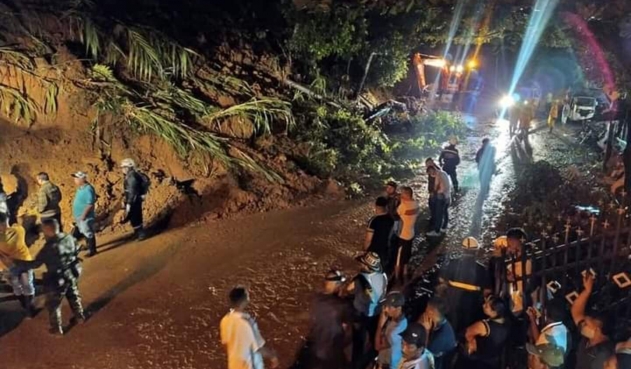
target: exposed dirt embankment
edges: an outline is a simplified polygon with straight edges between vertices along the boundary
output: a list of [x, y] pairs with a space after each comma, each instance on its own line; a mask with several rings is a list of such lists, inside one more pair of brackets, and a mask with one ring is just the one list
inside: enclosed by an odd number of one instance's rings
[[[79, 169], [86, 172], [98, 195], [97, 210], [102, 229], [117, 230], [120, 218], [123, 182], [117, 162], [126, 157], [132, 157], [138, 162], [141, 170], [149, 174], [153, 184], [145, 208], [145, 216], [153, 222], [168, 221], [171, 226], [178, 226], [193, 221], [222, 218], [236, 212], [245, 211], [256, 212], [302, 204], [310, 195], [341, 195], [336, 185], [307, 175], [294, 168], [280, 152], [275, 155], [261, 151], [254, 154], [265, 160], [285, 179], [284, 183], [274, 183], [251, 175], [230, 173], [219, 165], [211, 161], [204, 165], [192, 165], [179, 157], [170, 146], [149, 135], [135, 135], [131, 132], [116, 132], [120, 137], [110, 137], [102, 145], [108, 145], [109, 155], [105, 157], [101, 156], [101, 151], [93, 146], [94, 138], [92, 131], [78, 129], [75, 125], [64, 127], [64, 119], [59, 115], [54, 124], [36, 123], [29, 129], [0, 120], [0, 150], [3, 154], [0, 169], [6, 192], [11, 194], [19, 215], [34, 214], [37, 190], [36, 175], [42, 171], [49, 173], [53, 181], [60, 186], [63, 194], [62, 210], [66, 222], [70, 222], [71, 205], [75, 188], [71, 174]], [[86, 120], [85, 127], [90, 127]]]

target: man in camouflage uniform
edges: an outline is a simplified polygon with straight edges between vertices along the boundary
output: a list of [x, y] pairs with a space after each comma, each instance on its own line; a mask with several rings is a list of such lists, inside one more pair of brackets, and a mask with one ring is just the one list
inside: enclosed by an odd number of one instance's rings
[[131, 159], [127, 158], [122, 161], [120, 166], [125, 176], [124, 181], [124, 193], [125, 197], [124, 201], [125, 207], [125, 213], [124, 222], [129, 221], [134, 231], [134, 237], [140, 241], [144, 240], [146, 236], [143, 225], [143, 202], [146, 195], [143, 188], [143, 179], [140, 173], [137, 171], [135, 162]]
[[81, 270], [80, 262], [77, 256], [78, 250], [74, 237], [59, 232], [58, 224], [55, 219], [47, 218], [42, 221], [42, 231], [47, 242], [32, 262], [19, 262], [21, 264], [35, 269], [45, 263], [47, 270], [43, 277], [45, 287], [47, 291], [46, 307], [49, 313], [50, 327], [51, 334], [58, 335], [63, 335], [64, 331], [62, 326], [61, 305], [63, 298], [66, 297], [74, 314], [71, 323], [82, 323], [86, 320], [77, 283]]
[[61, 210], [59, 204], [62, 198], [60, 188], [51, 182], [48, 173], [42, 172], [37, 175], [37, 181], [40, 187], [38, 194], [37, 208], [41, 218], [52, 217], [58, 221], [60, 232], [63, 228], [61, 217]]

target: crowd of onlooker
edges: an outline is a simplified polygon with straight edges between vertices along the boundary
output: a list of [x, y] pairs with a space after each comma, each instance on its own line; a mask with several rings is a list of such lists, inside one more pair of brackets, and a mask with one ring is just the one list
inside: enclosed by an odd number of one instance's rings
[[[416, 223], [421, 210], [412, 189], [388, 182], [383, 196], [374, 200], [375, 215], [369, 220], [361, 254], [356, 258], [360, 270], [350, 279], [337, 269], [325, 274], [322, 290], [315, 295], [311, 309], [311, 327], [304, 346], [295, 360], [293, 369], [518, 369], [522, 368], [539, 369], [552, 368], [575, 369], [631, 369], [631, 341], [615, 341], [612, 333], [614, 316], [590, 312], [588, 302], [594, 288], [594, 275], [589, 271], [583, 273], [583, 288], [572, 304], [545, 288], [534, 288], [528, 279], [534, 274], [532, 262], [524, 257], [528, 235], [520, 228], [511, 229], [493, 242], [494, 255], [488, 263], [481, 263], [478, 258], [481, 245], [474, 237], [464, 238], [460, 254], [441, 267], [430, 298], [420, 310], [410, 309], [410, 299], [417, 298], [413, 285], [409, 263], [413, 251], [413, 240], [418, 237]], [[271, 368], [278, 367], [278, 359], [265, 343], [253, 318], [245, 311], [250, 297], [244, 287], [237, 287], [230, 292], [231, 311], [221, 320], [221, 340], [228, 352], [228, 369], [261, 369], [265, 358], [269, 358]], [[428, 240], [448, 232], [448, 210], [457, 182], [456, 167], [459, 158], [453, 141], [437, 163], [431, 159], [426, 160], [429, 197], [429, 230], [425, 235]], [[480, 173], [482, 196], [487, 196], [494, 169], [495, 148], [485, 139], [476, 157]]]

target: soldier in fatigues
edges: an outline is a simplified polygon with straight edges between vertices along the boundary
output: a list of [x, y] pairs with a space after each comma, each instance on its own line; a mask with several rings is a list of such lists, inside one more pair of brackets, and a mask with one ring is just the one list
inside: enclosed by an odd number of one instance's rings
[[479, 247], [478, 241], [472, 237], [467, 237], [463, 242], [465, 253], [461, 258], [451, 261], [441, 273], [440, 278], [442, 283], [446, 284], [445, 299], [447, 303], [452, 309], [448, 314], [448, 319], [452, 324], [456, 332], [459, 332], [481, 318], [483, 315], [481, 308], [485, 293], [490, 293], [490, 282], [488, 273], [485, 267], [476, 260], [476, 253]]
[[55, 219], [47, 218], [42, 221], [42, 231], [46, 239], [46, 243], [33, 261], [18, 263], [24, 267], [36, 268], [45, 263], [47, 270], [43, 277], [45, 287], [47, 291], [46, 307], [49, 313], [50, 329], [51, 334], [58, 335], [63, 335], [64, 331], [62, 326], [61, 305], [63, 298], [67, 299], [74, 314], [71, 323], [82, 323], [86, 320], [77, 284], [81, 269], [80, 262], [77, 256], [78, 248], [73, 237], [59, 232], [58, 224]]
[[42, 172], [37, 175], [37, 181], [40, 186], [38, 194], [37, 208], [41, 218], [54, 217], [58, 222], [60, 231], [63, 230], [61, 215], [60, 203], [62, 196], [59, 187], [51, 182], [48, 173]]

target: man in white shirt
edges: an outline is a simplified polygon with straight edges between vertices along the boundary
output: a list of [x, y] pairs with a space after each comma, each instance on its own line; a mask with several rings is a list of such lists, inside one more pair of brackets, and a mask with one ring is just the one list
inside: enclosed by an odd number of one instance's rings
[[529, 335], [534, 344], [527, 344], [527, 350], [530, 354], [529, 361], [529, 367], [533, 369], [554, 368], [559, 367], [563, 365], [568, 352], [568, 347], [569, 331], [563, 323], [566, 313], [564, 300], [556, 299], [548, 302], [545, 308], [542, 324], [543, 327], [540, 331], [537, 322], [537, 314], [533, 307], [528, 308], [527, 313], [529, 320]]
[[418, 203], [413, 197], [413, 190], [406, 186], [401, 188], [401, 202], [397, 209], [397, 213], [400, 218], [402, 223], [399, 235], [399, 242], [395, 264], [395, 279], [405, 282], [405, 279], [408, 273], [407, 266], [412, 254], [412, 242], [415, 236], [415, 227], [420, 208]]
[[265, 346], [265, 341], [262, 337], [255, 321], [245, 310], [249, 303], [249, 295], [247, 291], [244, 287], [236, 287], [231, 290], [229, 297], [232, 308], [229, 313], [224, 316], [220, 323], [220, 331], [221, 341], [226, 347], [228, 359], [228, 369], [264, 369], [263, 357], [269, 359], [270, 363], [272, 369], [277, 368], [279, 364], [278, 359], [273, 351]]
[[435, 184], [434, 188], [435, 194], [435, 202], [432, 217], [433, 221], [431, 225], [431, 230], [426, 235], [430, 237], [437, 237], [441, 235], [441, 233], [445, 233], [448, 225], [448, 207], [451, 201], [451, 193], [452, 189], [451, 180], [446, 172], [443, 171], [434, 167], [431, 167], [427, 169], [429, 175], [434, 178]]

